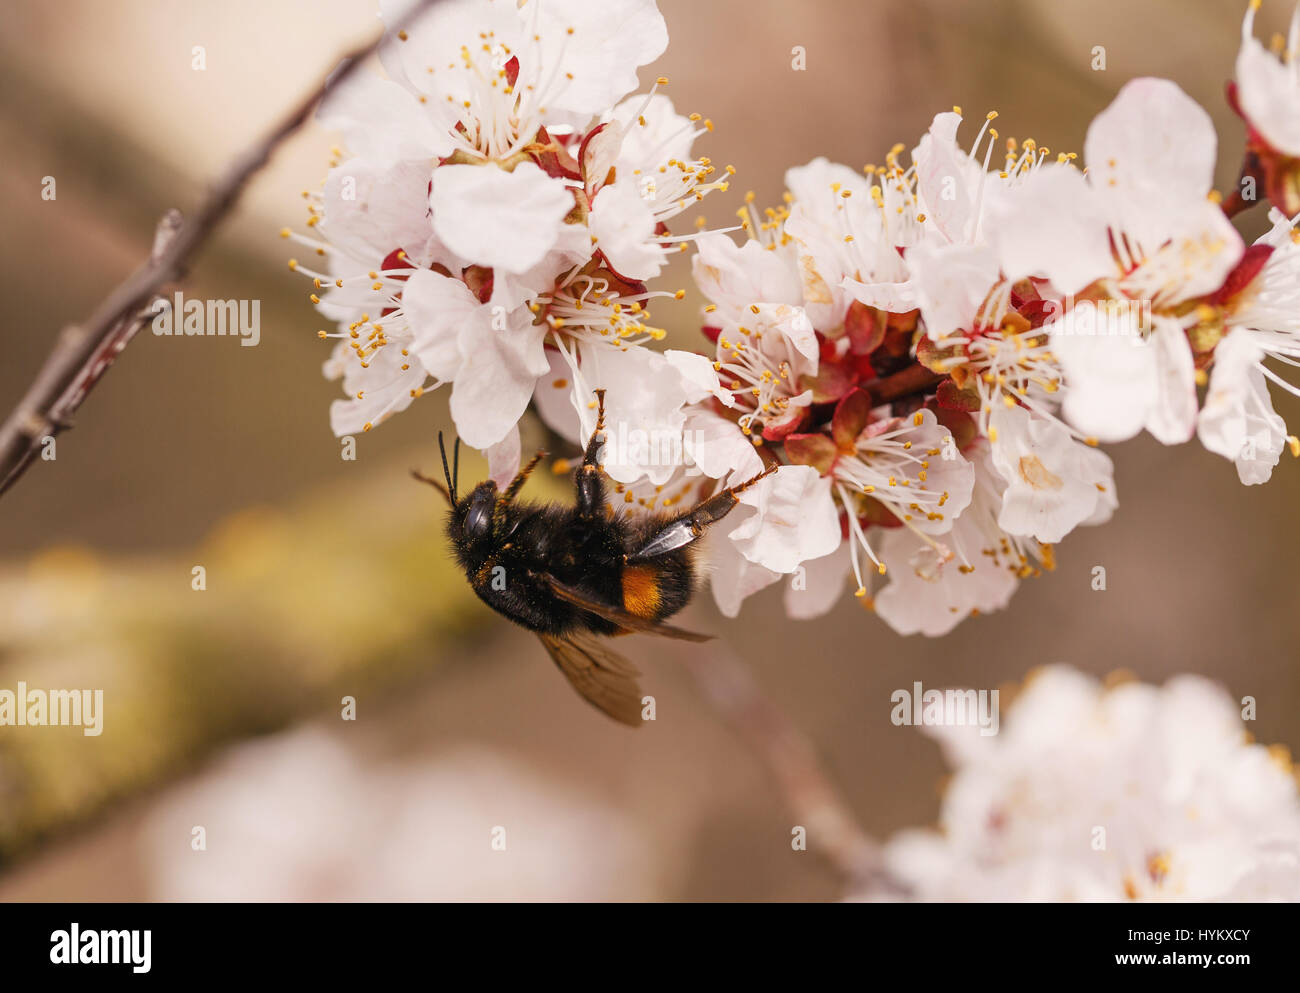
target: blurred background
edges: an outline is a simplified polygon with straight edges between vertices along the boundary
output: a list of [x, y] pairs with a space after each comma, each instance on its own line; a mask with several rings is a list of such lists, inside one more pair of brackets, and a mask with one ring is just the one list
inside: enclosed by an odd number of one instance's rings
[[[548, 899], [817, 900], [843, 896], [844, 882], [816, 850], [791, 851], [792, 814], [767, 765], [705, 699], [675, 646], [634, 638], [625, 646], [657, 700], [658, 721], [631, 735], [579, 701], [533, 639], [480, 607], [446, 557], [435, 496], [406, 476], [410, 466], [433, 467], [446, 399], [436, 394], [358, 440], [358, 459], [344, 462], [326, 416], [338, 385], [325, 381], [307, 281], [288, 272], [279, 228], [303, 223], [300, 192], [323, 177], [334, 137], [311, 126], [285, 145], [193, 267], [188, 296], [261, 300], [261, 343], [140, 335], [79, 412], [77, 427], [0, 502], [0, 686], [104, 688], [104, 734], [86, 738], [78, 728], [0, 728], [0, 900], [283, 899]], [[968, 621], [942, 640], [900, 639], [849, 596], [823, 622], [787, 622], [773, 587], [727, 622], [702, 595], [683, 623], [715, 634], [812, 746], [858, 824], [875, 836], [935, 821], [944, 770], [935, 744], [889, 720], [891, 692], [903, 686], [1005, 686], [1050, 661], [1157, 682], [1178, 671], [1201, 672], [1258, 701], [1257, 739], [1300, 743], [1295, 515], [1300, 465], [1286, 457], [1268, 486], [1242, 488], [1231, 465], [1194, 444], [1167, 449], [1145, 437], [1114, 449], [1121, 508], [1110, 525], [1077, 531], [1058, 550], [1058, 571], [1023, 585], [1008, 611]], [[15, 404], [64, 325], [79, 319], [147, 253], [154, 224], [166, 208], [192, 209], [205, 183], [377, 25], [372, 0], [7, 0], [0, 8], [0, 289], [11, 304], [0, 371], [0, 407]], [[1219, 189], [1235, 182], [1243, 130], [1222, 99], [1237, 51], [1244, 0], [869, 0], [660, 0], [672, 38], [666, 57], [640, 75], [666, 74], [677, 109], [711, 116], [717, 128], [696, 150], [740, 171], [730, 192], [709, 199], [709, 222], [724, 225], [749, 187], [762, 205], [780, 200], [783, 170], [820, 154], [858, 167], [920, 137], [935, 112], [960, 104], [972, 119], [995, 108], [1001, 133], [1079, 151], [1088, 122], [1132, 76], [1170, 76], [1211, 112], [1221, 135]], [[656, 310], [680, 348], [695, 345], [699, 298]], [[1270, 0], [1259, 18], [1264, 36], [1281, 29], [1291, 9]], [[1264, 227], [1259, 210], [1238, 221], [1250, 238]], [[664, 283], [691, 288], [687, 266], [679, 263]], [[1278, 410], [1296, 427], [1297, 404], [1277, 395]], [[1106, 566], [1108, 590], [1091, 590], [1093, 566]], [[356, 721], [341, 720], [342, 697], [356, 698]], [[44, 176], [56, 177], [57, 200], [40, 198]], [[791, 70], [792, 47], [804, 46], [806, 71]], [[493, 828], [505, 827], [506, 852], [490, 849]], [[192, 568], [202, 565], [207, 590], [191, 590]], [[1093, 71], [1094, 46], [1105, 46], [1106, 70]], [[193, 70], [193, 46], [204, 46], [206, 70]]]

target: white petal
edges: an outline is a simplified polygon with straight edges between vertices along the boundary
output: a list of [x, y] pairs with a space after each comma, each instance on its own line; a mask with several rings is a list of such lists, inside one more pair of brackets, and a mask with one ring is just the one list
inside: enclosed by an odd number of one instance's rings
[[319, 229], [329, 242], [354, 257], [368, 260], [368, 268], [375, 268], [393, 249], [405, 249], [413, 265], [421, 267], [434, 260], [428, 257], [433, 237], [432, 225], [428, 215], [428, 186], [431, 176], [431, 166], [425, 159], [384, 164], [362, 159], [353, 159], [330, 171], [323, 193], [323, 209]]
[[631, 96], [616, 107], [612, 116], [621, 126], [621, 144], [615, 151], [620, 174], [640, 172], [646, 174], [666, 164], [671, 159], [684, 162], [690, 159], [695, 127], [687, 118], [676, 113], [669, 97], [661, 93], [656, 93], [649, 98], [639, 94]]
[[1083, 433], [1106, 443], [1126, 440], [1145, 428], [1163, 444], [1177, 444], [1189, 440], [1195, 428], [1196, 407], [1194, 359], [1184, 333], [1176, 320], [1154, 317], [1154, 328], [1145, 340], [1136, 331], [1138, 312], [1130, 309], [1110, 323], [1101, 316], [1091, 325], [1084, 318], [1097, 311], [1090, 302], [1083, 301], [1052, 326], [1052, 348], [1064, 371], [1067, 388], [1063, 408], [1066, 418]]
[[[555, 95], [546, 97], [547, 106], [592, 115], [605, 112], [637, 86], [637, 68], [656, 60], [668, 46], [667, 27], [653, 0], [604, 0], [596, 5], [587, 0], [548, 0], [537, 8], [522, 7], [521, 14], [527, 23], [536, 23], [546, 71], [560, 77]], [[555, 71], [562, 67], [564, 77]]]
[[1244, 242], [1220, 207], [1202, 197], [1189, 201], [1143, 194], [1139, 199], [1122, 201], [1117, 206], [1120, 212], [1116, 225], [1126, 243], [1134, 247], [1133, 255], [1142, 261], [1121, 280], [1120, 286], [1128, 297], [1157, 301], [1166, 309], [1184, 301], [1213, 293], [1219, 289], [1244, 252]]
[[1265, 378], [1259, 367], [1264, 353], [1252, 342], [1249, 331], [1237, 328], [1220, 341], [1215, 350], [1215, 362], [1204, 406], [1199, 416], [1198, 435], [1206, 449], [1234, 461], [1242, 484], [1251, 485], [1267, 482], [1277, 464], [1286, 441], [1286, 425], [1273, 409]]
[[916, 169], [918, 195], [924, 212], [932, 225], [950, 242], [967, 243], [973, 237], [975, 224], [975, 194], [982, 170], [956, 143], [956, 132], [961, 121], [960, 115], [949, 111], [935, 116], [929, 130], [912, 153]]
[[[476, 59], [483, 59], [483, 68], [491, 68], [495, 54], [481, 51], [485, 34], [498, 45], [516, 52], [524, 48], [525, 26], [514, 0], [438, 0], [408, 29], [406, 41], [390, 39], [380, 51], [385, 69], [395, 78], [407, 80], [416, 87], [443, 94], [454, 75], [458, 84], [473, 71], [461, 69], [463, 47], [468, 48]], [[416, 0], [380, 0], [381, 17], [390, 28], [405, 17]], [[459, 99], [467, 98], [474, 90], [456, 84], [450, 91]], [[429, 73], [428, 67], [435, 67], [437, 72]]]
[[536, 381], [548, 368], [543, 342], [547, 329], [531, 324], [525, 316], [514, 320], [506, 330], [497, 330], [482, 322], [462, 327], [459, 340], [462, 361], [454, 381], [449, 408], [461, 438], [472, 447], [484, 450], [501, 441], [518, 422], [528, 405]]
[[792, 349], [807, 361], [811, 371], [815, 372], [820, 354], [817, 336], [805, 310], [800, 307], [783, 304], [759, 303], [750, 308], [752, 328], [762, 332], [777, 331]]
[[406, 409], [414, 400], [411, 391], [424, 385], [426, 374], [418, 363], [410, 363], [407, 371], [400, 368], [405, 362], [397, 348], [390, 346], [379, 349], [367, 362], [368, 368], [363, 368], [345, 342], [340, 342], [326, 370], [331, 379], [342, 373], [344, 391], [350, 399], [333, 400], [330, 407], [331, 430], [339, 437], [362, 433], [367, 425], [376, 426], [386, 417]]
[[[606, 441], [602, 466], [612, 479], [629, 484], [644, 477], [659, 485], [667, 482], [683, 464], [682, 435], [689, 386], [662, 354], [638, 347], [622, 349], [609, 344], [583, 344], [581, 348], [582, 374], [586, 387], [606, 389]], [[594, 429], [595, 410], [590, 398], [579, 398], [584, 405], [583, 439]]]
[[[714, 528], [705, 540], [710, 584], [715, 601], [721, 613], [728, 617], [737, 617], [744, 599], [781, 579], [781, 575], [751, 561], [741, 554], [736, 545]], [[756, 514], [752, 508], [742, 506], [733, 511], [733, 515]]]
[[843, 543], [828, 555], [806, 561], [799, 566], [787, 582], [784, 597], [784, 603], [788, 616], [797, 620], [809, 620], [824, 616], [833, 608], [847, 589], [850, 570], [849, 549]]
[[651, 208], [634, 183], [623, 181], [606, 186], [594, 197], [588, 220], [588, 228], [596, 246], [618, 274], [630, 280], [645, 281], [658, 275], [665, 262], [664, 252], [653, 240], [656, 220]]
[[831, 162], [824, 157], [817, 157], [805, 165], [788, 169], [785, 174], [785, 185], [797, 204], [802, 203], [806, 206], [829, 202], [833, 207], [834, 199], [843, 190], [849, 190], [853, 195], [869, 196], [870, 185], [861, 172], [844, 165]]
[[584, 444], [579, 417], [573, 403], [573, 388], [571, 370], [560, 352], [553, 348], [547, 348], [546, 353], [549, 365], [548, 370], [537, 381], [534, 394], [534, 405], [544, 423], [562, 437], [577, 445]]
[[997, 436], [991, 445], [993, 465], [1007, 484], [997, 525], [1012, 535], [1030, 536], [1045, 544], [1055, 544], [1073, 529], [1097, 516], [1099, 506], [1109, 506], [1114, 499], [1113, 468], [1107, 455], [1074, 440], [1062, 425], [1045, 417], [1033, 415], [1020, 406], [1008, 408], [998, 404], [991, 416], [991, 425]]
[[1156, 399], [1145, 421], [1145, 428], [1164, 445], [1179, 444], [1189, 441], [1195, 431], [1197, 411], [1194, 358], [1186, 335], [1176, 321], [1157, 318], [1150, 339], [1150, 345], [1156, 352]]
[[521, 463], [521, 439], [517, 423], [507, 433], [504, 438], [487, 449], [488, 475], [497, 485], [499, 489], [505, 489], [518, 471]]
[[578, 264], [583, 263], [591, 257], [590, 237], [585, 226], [580, 224], [561, 224], [556, 242], [538, 263], [519, 273], [511, 273], [499, 268], [493, 270], [493, 284], [490, 302], [493, 306], [502, 306], [508, 311], [513, 311], [539, 295], [553, 289], [558, 275]]
[[461, 365], [459, 337], [462, 328], [469, 324], [483, 324], [483, 306], [462, 281], [427, 270], [416, 270], [403, 286], [402, 306], [415, 339], [411, 349], [431, 376], [442, 381], [454, 379]]
[[696, 283], [707, 298], [717, 305], [720, 316], [732, 317], [742, 322], [752, 316], [748, 309], [751, 304], [762, 302], [783, 303], [798, 307], [803, 301], [803, 290], [793, 255], [764, 249], [757, 240], [749, 240], [740, 248], [725, 234], [713, 233], [696, 239], [696, 253], [692, 260], [692, 270]]
[[683, 446], [688, 465], [692, 464], [707, 476], [716, 479], [723, 479], [729, 476], [743, 481], [761, 472], [763, 464], [753, 445], [733, 421], [716, 414], [703, 406], [688, 409], [684, 423]]
[[887, 227], [888, 210], [876, 207], [860, 175], [855, 182], [851, 171], [820, 159], [786, 175], [802, 187], [810, 187], [796, 200], [784, 224], [784, 231], [797, 247], [798, 267], [803, 286], [804, 305], [816, 327], [830, 328], [841, 324], [852, 297], [846, 294], [845, 279], [866, 283], [894, 283], [906, 279], [908, 270]]
[[1253, 12], [1243, 32], [1243, 43], [1236, 62], [1236, 77], [1239, 103], [1244, 114], [1271, 146], [1289, 156], [1300, 157], [1300, 80], [1293, 66], [1287, 66], [1248, 32], [1253, 28]]
[[714, 368], [714, 362], [707, 357], [697, 353], [673, 349], [668, 349], [663, 353], [666, 359], [682, 377], [688, 385], [688, 402], [696, 403], [710, 395], [727, 407], [738, 407], [733, 392], [722, 389], [718, 375]]
[[928, 336], [936, 340], [958, 331], [971, 329], [991, 315], [981, 315], [979, 310], [999, 277], [998, 261], [990, 247], [957, 244], [945, 245], [924, 243], [914, 246], [907, 255]]
[[602, 187], [605, 183], [611, 169], [615, 168], [623, 144], [624, 134], [623, 126], [616, 120], [604, 124], [586, 139], [581, 150], [582, 159], [580, 169], [589, 193]]
[[434, 170], [431, 200], [435, 232], [450, 249], [470, 262], [519, 274], [537, 264], [556, 242], [565, 217], [574, 207], [573, 197], [562, 180], [548, 176], [532, 162], [524, 162], [508, 173], [493, 165], [444, 165]]
[[853, 298], [867, 305], [892, 313], [906, 313], [921, 306], [916, 283], [912, 280], [886, 283], [864, 283], [845, 276], [841, 283]]
[[758, 509], [759, 513], [745, 520], [728, 535], [744, 556], [759, 565], [780, 573], [792, 572], [803, 561], [828, 555], [839, 546], [841, 538], [839, 518], [831, 496], [830, 480], [821, 477], [813, 467], [786, 465], [740, 495], [741, 503]]
[[1131, 314], [1109, 322], [1094, 308], [1084, 302], [1064, 315], [1051, 326], [1051, 347], [1064, 372], [1066, 387], [1063, 410], [1067, 419], [1079, 430], [1104, 442], [1124, 441], [1140, 432], [1157, 397], [1156, 351], [1139, 335], [1136, 315]]
[[433, 160], [450, 153], [454, 146], [450, 136], [440, 132], [413, 93], [399, 84], [364, 71], [355, 74], [323, 101], [317, 113], [317, 120], [324, 128], [341, 130], [348, 149], [352, 154], [380, 164], [417, 159], [432, 165]]
[[1142, 77], [1126, 83], [1113, 102], [1092, 121], [1085, 141], [1085, 158], [1092, 184], [1099, 189], [1112, 188], [1123, 194], [1189, 201], [1204, 197], [1213, 186], [1217, 147], [1217, 136], [1210, 116], [1172, 81]]
[[1087, 178], [1071, 166], [1052, 164], [1040, 168], [1016, 186], [1011, 194], [992, 209], [991, 239], [1006, 277], [1013, 281], [1032, 275], [1047, 277], [1062, 294], [1075, 294], [1096, 280], [1115, 273], [1116, 266], [1110, 251], [1107, 227]]
[[875, 597], [875, 611], [897, 634], [908, 635], [920, 633], [933, 638], [948, 633], [975, 610], [989, 612], [1006, 607], [1019, 582], [1010, 570], [987, 560], [974, 562], [972, 571], [963, 572], [957, 559], [944, 560], [941, 554], [905, 528], [888, 529], [877, 550], [887, 568], [887, 584]]

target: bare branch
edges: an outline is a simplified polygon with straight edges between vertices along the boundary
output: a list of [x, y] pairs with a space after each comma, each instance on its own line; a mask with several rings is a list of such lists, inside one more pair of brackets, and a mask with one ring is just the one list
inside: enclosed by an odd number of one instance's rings
[[934, 389], [945, 377], [928, 369], [916, 362], [889, 376], [875, 379], [863, 384], [863, 388], [870, 394], [873, 403], [878, 404], [891, 402], [918, 393], [925, 393]]
[[[343, 65], [283, 118], [268, 134], [237, 157], [188, 220], [182, 221], [179, 212], [170, 210], [158, 225], [152, 257], [113, 290], [86, 321], [65, 329], [23, 398], [0, 427], [0, 495], [7, 491], [31, 464], [43, 445], [43, 440], [71, 426], [70, 417], [132, 337], [152, 315], [151, 306], [161, 287], [182, 277], [189, 262], [236, 203], [251, 178], [268, 162], [275, 149], [307, 121], [316, 105], [329, 93], [345, 83], [357, 68], [385, 40], [383, 35], [345, 57]], [[390, 33], [409, 27], [435, 0], [421, 0]]]
[[885, 867], [878, 844], [862, 830], [839, 791], [822, 768], [812, 744], [796, 725], [764, 694], [745, 665], [725, 646], [716, 643], [686, 656], [687, 667], [708, 700], [770, 772], [797, 824], [806, 827], [811, 850], [820, 853], [844, 882], [847, 895], [866, 893], [898, 897], [906, 890], [891, 877]]

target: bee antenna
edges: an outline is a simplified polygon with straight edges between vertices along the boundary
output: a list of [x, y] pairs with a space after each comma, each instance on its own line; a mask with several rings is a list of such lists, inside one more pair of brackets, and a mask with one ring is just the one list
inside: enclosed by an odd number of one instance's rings
[[[453, 505], [457, 502], [457, 495], [456, 486], [453, 475], [449, 468], [443, 433], [440, 431], [438, 435], [439, 446], [444, 474], [446, 480], [451, 501]], [[458, 448], [459, 440], [457, 439], [457, 450]]]
[[453, 495], [458, 488], [459, 472], [459, 453], [460, 441], [458, 436], [454, 442], [453, 457], [452, 489]]

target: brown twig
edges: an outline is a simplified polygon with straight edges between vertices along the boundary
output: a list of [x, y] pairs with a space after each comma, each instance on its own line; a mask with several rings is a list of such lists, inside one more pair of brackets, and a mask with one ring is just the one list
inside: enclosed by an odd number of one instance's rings
[[1221, 206], [1226, 216], [1231, 218], [1253, 206], [1255, 202], [1246, 200], [1239, 191], [1235, 190], [1224, 199]]
[[776, 782], [796, 823], [807, 830], [808, 850], [819, 853], [841, 877], [848, 895], [868, 893], [878, 896], [902, 896], [905, 888], [891, 877], [885, 867], [878, 844], [862, 830], [839, 791], [824, 772], [810, 741], [762, 691], [746, 666], [729, 649], [716, 643], [687, 655], [687, 668], [707, 699], [765, 765]]
[[[1239, 173], [1239, 179], [1233, 191], [1222, 200], [1221, 207], [1226, 216], [1230, 219], [1257, 205], [1260, 199], [1257, 192], [1265, 183], [1263, 168], [1255, 151], [1247, 147]], [[1243, 195], [1243, 188], [1247, 179], [1251, 181], [1253, 194], [1249, 199]]]
[[926, 392], [934, 388], [944, 379], [943, 375], [933, 372], [918, 362], [889, 376], [873, 380], [862, 385], [874, 403], [879, 404], [891, 402], [917, 393]]
[[[181, 278], [190, 260], [236, 203], [250, 179], [265, 165], [276, 148], [306, 122], [313, 109], [326, 95], [346, 82], [360, 64], [382, 44], [384, 35], [346, 55], [344, 65], [306, 97], [265, 136], [237, 157], [187, 220], [182, 221], [178, 211], [170, 211], [160, 222], [151, 258], [114, 289], [87, 320], [64, 330], [23, 398], [0, 427], [0, 495], [7, 491], [33, 462], [43, 446], [43, 440], [71, 427], [70, 416], [139, 329], [152, 315], [149, 309], [161, 286]], [[412, 24], [435, 0], [423, 0], [389, 30], [393, 35]]]

